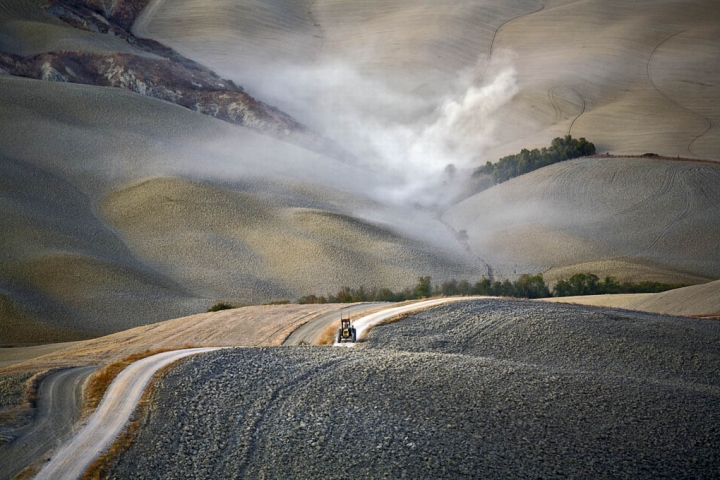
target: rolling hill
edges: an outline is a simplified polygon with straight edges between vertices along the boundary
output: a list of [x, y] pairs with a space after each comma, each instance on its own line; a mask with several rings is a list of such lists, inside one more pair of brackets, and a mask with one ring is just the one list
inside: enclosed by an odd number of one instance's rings
[[599, 152], [716, 158], [720, 145], [720, 63], [720, 9], [714, 1], [530, 0], [422, 3], [405, 0], [355, 2], [293, 1], [120, 0], [111, 4], [89, 0], [59, 0], [51, 5], [35, 0], [0, 0], [0, 239], [0, 345], [76, 340], [202, 311], [218, 299], [257, 302], [328, 292], [345, 284], [405, 288], [422, 275], [475, 279], [492, 272], [498, 278], [543, 271], [550, 281], [582, 270], [623, 278], [700, 283], [719, 279], [717, 164], [629, 158], [578, 160], [547, 168], [471, 196], [467, 180], [473, 168], [520, 149], [546, 146], [553, 137], [569, 134], [595, 142]]
[[624, 281], [653, 280], [671, 283], [701, 283], [717, 279], [720, 274], [720, 243], [720, 218], [717, 214], [720, 198], [716, 185], [720, 176], [720, 164], [636, 158], [583, 158], [553, 165], [513, 179], [482, 192], [454, 206], [443, 217], [455, 230], [466, 232], [470, 248], [494, 267], [498, 275], [505, 277], [531, 272], [543, 272], [550, 282], [580, 272], [592, 272], [602, 277], [610, 275]]

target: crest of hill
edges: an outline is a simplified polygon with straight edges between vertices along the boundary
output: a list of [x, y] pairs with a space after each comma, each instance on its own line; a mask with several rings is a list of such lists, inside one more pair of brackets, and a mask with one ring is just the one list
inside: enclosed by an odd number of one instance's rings
[[660, 293], [650, 294], [604, 295], [544, 299], [544, 301], [611, 307], [671, 315], [698, 317], [720, 317], [720, 280], [704, 284], [691, 286]]
[[442, 218], [457, 231], [465, 231], [472, 251], [492, 265], [501, 277], [530, 272], [544, 272], [547, 280], [552, 281], [582, 272], [592, 272], [602, 277], [612, 275], [623, 281], [655, 280], [671, 283], [702, 283], [720, 278], [720, 245], [716, 242], [720, 235], [720, 196], [716, 187], [720, 178], [720, 165], [706, 162], [681, 162], [636, 158], [585, 158], [553, 165], [516, 178], [486, 190], [449, 209]]

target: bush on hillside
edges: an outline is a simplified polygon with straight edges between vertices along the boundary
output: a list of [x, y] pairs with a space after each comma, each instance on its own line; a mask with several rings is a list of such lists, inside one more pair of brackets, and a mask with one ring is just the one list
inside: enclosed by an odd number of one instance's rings
[[228, 303], [224, 302], [218, 302], [208, 309], [208, 312], [216, 312], [222, 310], [231, 309], [236, 308], [236, 307]]
[[495, 183], [501, 183], [515, 177], [555, 163], [593, 154], [595, 153], [595, 145], [584, 138], [574, 139], [569, 134], [562, 138], [558, 137], [552, 140], [550, 147], [546, 148], [529, 150], [523, 149], [519, 154], [511, 155], [501, 158], [495, 165], [488, 161], [486, 165], [475, 170], [473, 176], [484, 174], [491, 175]]

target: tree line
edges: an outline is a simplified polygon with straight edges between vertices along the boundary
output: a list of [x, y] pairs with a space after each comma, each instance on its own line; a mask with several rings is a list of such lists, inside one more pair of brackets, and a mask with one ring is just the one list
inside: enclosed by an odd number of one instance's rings
[[[487, 296], [525, 298], [531, 299], [553, 297], [629, 293], [657, 293], [686, 286], [685, 284], [649, 281], [631, 282], [620, 282], [610, 275], [601, 280], [597, 275], [590, 273], [578, 273], [567, 279], [559, 280], [551, 290], [545, 282], [542, 274], [533, 275], [523, 274], [517, 280], [491, 281], [486, 277], [474, 283], [464, 280], [453, 279], [434, 285], [430, 276], [421, 276], [414, 287], [409, 287], [397, 292], [388, 288], [342, 287], [335, 293], [323, 295], [306, 295], [296, 301], [300, 304], [349, 303], [364, 302], [397, 302], [439, 296]], [[227, 302], [218, 302], [207, 311], [216, 311], [246, 306], [243, 304], [231, 304]], [[287, 304], [289, 299], [265, 303], [264, 305]]]
[[501, 183], [510, 179], [552, 164], [580, 157], [591, 155], [595, 153], [595, 145], [584, 138], [574, 139], [569, 134], [562, 138], [558, 137], [552, 140], [550, 147], [530, 150], [522, 149], [520, 153], [504, 157], [494, 164], [489, 161], [484, 166], [477, 168], [473, 173], [473, 177], [485, 174], [491, 175], [495, 183]]
[[533, 275], [523, 274], [517, 280], [491, 281], [486, 277], [474, 283], [464, 280], [453, 279], [433, 285], [430, 276], [421, 276], [414, 287], [395, 292], [388, 288], [368, 288], [361, 286], [357, 288], [343, 287], [335, 293], [320, 296], [312, 295], [303, 296], [297, 301], [301, 304], [330, 303], [351, 303], [367, 301], [377, 301], [396, 302], [438, 296], [455, 296], [459, 295], [476, 296], [498, 296], [535, 299], [537, 298], [624, 293], [656, 293], [686, 286], [682, 284], [673, 284], [649, 281], [642, 281], [637, 283], [627, 282], [618, 282], [614, 277], [608, 276], [603, 280], [591, 273], [578, 273], [565, 280], [559, 280], [551, 290], [544, 280], [542, 274]]

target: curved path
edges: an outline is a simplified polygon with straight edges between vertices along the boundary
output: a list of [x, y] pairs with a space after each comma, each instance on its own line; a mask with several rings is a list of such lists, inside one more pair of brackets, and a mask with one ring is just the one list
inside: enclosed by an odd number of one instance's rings
[[376, 302], [374, 303], [365, 303], [352, 305], [340, 310], [321, 315], [304, 324], [292, 332], [282, 344], [285, 345], [316, 344], [325, 331], [334, 323], [339, 323], [341, 315], [346, 316], [377, 308], [386, 305], [390, 304], [386, 302]]
[[507, 20], [497, 27], [493, 35], [489, 49], [488, 58], [492, 58], [496, 38], [501, 29], [511, 22], [519, 19], [529, 15], [537, 13], [545, 9], [545, 5], [539, 1], [535, 1], [540, 5], [539, 9], [533, 11], [527, 12], [516, 17], [511, 18]]
[[38, 392], [37, 412], [31, 424], [22, 432], [20, 436], [0, 449], [0, 479], [12, 478], [36, 460], [60, 445], [69, 437], [79, 416], [82, 405], [82, 390], [86, 379], [98, 367], [90, 366], [65, 369], [53, 373], [41, 381]]
[[133, 413], [147, 385], [158, 370], [182, 358], [200, 353], [212, 351], [219, 348], [194, 348], [190, 349], [165, 352], [145, 358], [134, 363], [121, 372], [111, 384], [98, 408], [85, 425], [71, 441], [56, 452], [50, 462], [45, 465], [35, 478], [40, 479], [60, 479], [67, 480], [79, 478], [95, 459], [107, 449], [122, 431]]
[[[460, 301], [486, 299], [491, 297], [470, 296], [472, 297], [453, 297], [428, 300], [398, 307], [390, 308], [365, 316], [353, 322], [353, 324], [357, 331], [357, 336], [360, 340], [364, 333], [372, 327], [380, 323], [397, 315], [413, 312], [448, 303]], [[343, 346], [350, 347], [356, 345], [353, 343], [335, 343], [334, 346]]]
[[674, 33], [663, 40], [654, 48], [646, 64], [647, 77], [654, 89], [667, 100], [678, 107], [695, 115], [705, 121], [707, 126], [703, 132], [693, 138], [689, 143], [686, 148], [689, 154], [693, 156], [697, 156], [692, 151], [692, 147], [695, 142], [709, 132], [713, 127], [712, 121], [703, 115], [683, 105], [661, 90], [654, 80], [652, 74], [652, 64], [654, 57], [659, 49], [666, 43], [677, 36], [687, 32], [687, 30], [683, 30], [678, 32]]

